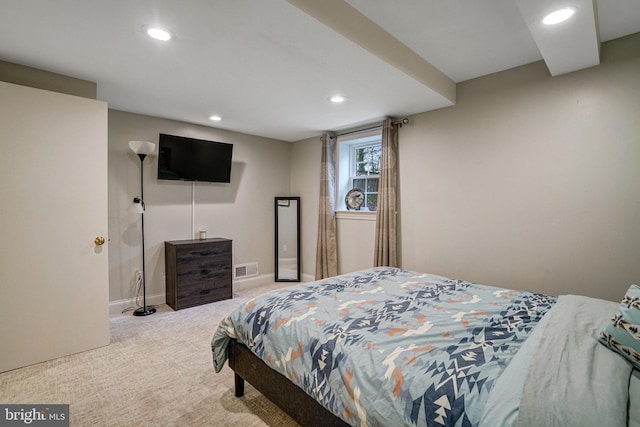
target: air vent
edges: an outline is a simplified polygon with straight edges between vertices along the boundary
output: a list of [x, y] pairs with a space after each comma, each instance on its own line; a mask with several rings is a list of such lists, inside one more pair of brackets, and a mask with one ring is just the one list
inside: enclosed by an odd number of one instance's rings
[[258, 274], [258, 262], [249, 263], [234, 265], [234, 279], [257, 276]]

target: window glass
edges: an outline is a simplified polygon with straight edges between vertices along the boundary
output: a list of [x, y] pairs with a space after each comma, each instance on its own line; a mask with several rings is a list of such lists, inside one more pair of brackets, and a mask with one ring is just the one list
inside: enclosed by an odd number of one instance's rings
[[355, 167], [357, 176], [368, 175], [379, 175], [381, 147], [380, 144], [357, 148], [355, 150]]
[[352, 172], [350, 178], [352, 188], [360, 188], [365, 194], [365, 202], [360, 209], [373, 211], [377, 209], [377, 202], [378, 184], [380, 168], [381, 144], [379, 139], [372, 142], [354, 143], [351, 148], [350, 163]]

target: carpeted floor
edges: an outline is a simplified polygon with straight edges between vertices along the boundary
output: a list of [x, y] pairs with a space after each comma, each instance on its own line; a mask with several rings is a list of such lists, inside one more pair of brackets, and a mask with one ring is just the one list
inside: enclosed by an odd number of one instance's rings
[[0, 374], [0, 403], [45, 404], [61, 403], [70, 404], [70, 426], [243, 426], [298, 426], [295, 422], [247, 383], [244, 398], [234, 397], [232, 372], [227, 366], [217, 375], [213, 368], [210, 341], [221, 318], [253, 295], [285, 285], [281, 283], [234, 294], [233, 299], [173, 312], [168, 306], [160, 306], [157, 313], [147, 317], [134, 317], [130, 313], [111, 317], [111, 344], [108, 346]]

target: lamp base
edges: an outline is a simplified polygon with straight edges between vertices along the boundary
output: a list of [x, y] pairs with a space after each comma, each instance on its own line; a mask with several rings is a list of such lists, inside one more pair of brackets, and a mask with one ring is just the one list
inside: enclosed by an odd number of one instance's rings
[[134, 316], [145, 316], [153, 314], [156, 312], [156, 308], [150, 307], [146, 306], [148, 307], [141, 307], [135, 310], [133, 313]]

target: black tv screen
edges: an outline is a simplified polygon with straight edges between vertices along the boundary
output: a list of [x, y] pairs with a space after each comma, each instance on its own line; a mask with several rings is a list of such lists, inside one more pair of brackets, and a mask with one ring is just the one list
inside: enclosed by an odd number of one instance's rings
[[233, 144], [163, 134], [159, 134], [158, 179], [169, 180], [200, 181], [229, 183], [231, 178], [231, 171]]

